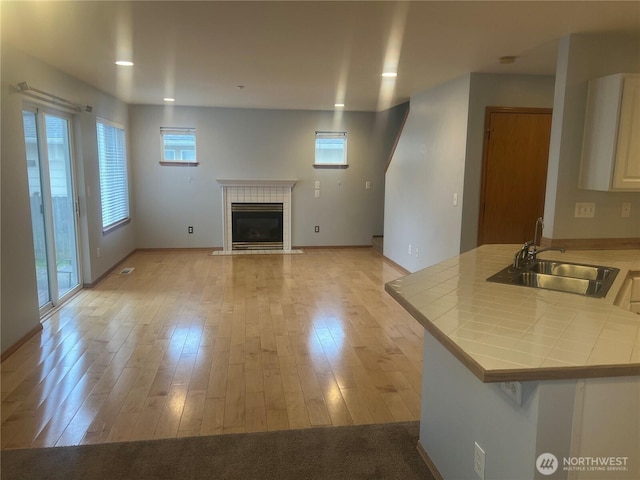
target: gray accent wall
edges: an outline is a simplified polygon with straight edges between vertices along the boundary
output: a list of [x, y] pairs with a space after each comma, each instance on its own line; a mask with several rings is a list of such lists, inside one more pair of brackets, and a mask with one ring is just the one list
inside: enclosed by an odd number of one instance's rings
[[[133, 186], [135, 209], [137, 213], [136, 244], [138, 248], [200, 248], [223, 247], [222, 191], [216, 179], [249, 180], [298, 180], [292, 191], [292, 246], [336, 246], [371, 245], [372, 236], [383, 233], [384, 170], [401, 118], [396, 110], [383, 113], [238, 109], [159, 106], [130, 106], [130, 134], [133, 162], [134, 182]], [[195, 127], [197, 137], [197, 166], [169, 166], [159, 164], [161, 150], [160, 127]], [[348, 169], [314, 169], [315, 131], [348, 131]], [[320, 198], [315, 197], [315, 181], [320, 181]], [[188, 234], [188, 226], [194, 226], [194, 234]], [[365, 189], [365, 182], [371, 182], [371, 189]], [[314, 226], [320, 226], [320, 233], [315, 233]]]
[[[581, 480], [600, 480], [604, 478], [629, 479], [640, 479], [640, 463], [637, 454], [640, 450], [640, 385], [638, 376], [627, 377], [536, 381], [522, 382], [522, 404], [517, 404], [501, 390], [501, 383], [483, 383], [427, 331], [424, 335], [420, 435], [420, 443], [445, 479], [471, 479], [478, 478], [474, 470], [474, 442], [478, 443], [485, 453], [485, 479], [522, 479], [541, 480], [545, 478]], [[585, 457], [627, 457], [627, 470], [613, 472], [589, 471], [564, 471], [564, 458], [578, 460]], [[547, 452], [555, 455], [561, 464], [552, 477], [543, 475], [535, 469], [537, 456]]]
[[[500, 384], [481, 383], [466, 367], [426, 331], [424, 336], [420, 434], [420, 442], [444, 479], [471, 479], [478, 478], [474, 470], [474, 455], [475, 441], [485, 452], [485, 479], [534, 479], [540, 396], [537, 382], [524, 382], [522, 405], [518, 406], [500, 390]], [[559, 411], [571, 418], [572, 411], [567, 411], [566, 405], [556, 405]]]
[[[556, 73], [554, 112], [552, 126], [545, 206], [545, 237], [557, 239], [610, 238], [640, 238], [640, 192], [603, 192], [578, 189], [587, 93], [589, 80], [615, 73], [640, 73], [640, 36], [594, 35], [570, 35], [560, 39]], [[595, 218], [574, 218], [575, 202], [595, 202]], [[621, 216], [622, 202], [632, 202], [631, 215], [628, 219]]]
[[[465, 201], [463, 205], [461, 241], [461, 253], [476, 247], [479, 217], [484, 140], [485, 116], [486, 107], [552, 108], [553, 104], [555, 80], [553, 76], [489, 74], [472, 73], [471, 77], [466, 159], [464, 185], [464, 195]], [[533, 225], [531, 225], [531, 234], [533, 239]]]
[[1, 347], [3, 351], [39, 325], [39, 317], [32, 232], [30, 220], [30, 209], [25, 147], [22, 119], [22, 101], [12, 90], [7, 72], [9, 54], [3, 42], [1, 56], [2, 61], [1, 68], [2, 80], [0, 85], [1, 119], [1, 211], [1, 274], [0, 297]]
[[[386, 175], [384, 254], [410, 271], [416, 271], [477, 246], [477, 237], [481, 183], [484, 116], [486, 106], [553, 108], [553, 113], [545, 203], [545, 238], [561, 239], [640, 238], [640, 194], [636, 192], [599, 192], [578, 189], [578, 183], [588, 80], [619, 72], [636, 73], [640, 71], [640, 39], [636, 36], [594, 35], [568, 35], [559, 40], [557, 76], [498, 75], [474, 73], [460, 79], [456, 79], [412, 97], [409, 117]], [[596, 213], [593, 219], [574, 218], [575, 202], [596, 202]], [[632, 203], [631, 217], [623, 219], [621, 212], [622, 202]], [[452, 205], [452, 193], [458, 193], [458, 207]]]
[[[553, 105], [554, 76], [504, 75], [475, 73], [446, 83], [411, 98], [411, 110], [386, 176], [385, 207], [385, 255], [408, 270], [415, 271], [476, 247], [481, 183], [485, 112], [487, 106], [549, 108]], [[453, 194], [458, 193], [458, 206], [453, 205]], [[409, 255], [409, 244], [413, 250]]]
[[[98, 116], [126, 125], [128, 116], [127, 105], [60, 71], [3, 43], [1, 54], [1, 158], [2, 166], [1, 189], [1, 283], [1, 348], [3, 352], [35, 328], [40, 323], [37, 295], [23, 126], [22, 111], [24, 103], [30, 100], [17, 92], [15, 85], [25, 80], [37, 88], [76, 102], [93, 106], [93, 113], [82, 112], [74, 115], [73, 126], [75, 179], [81, 212], [79, 226], [83, 282], [91, 284], [135, 248], [134, 221], [107, 235], [102, 235], [99, 178], [97, 162], [96, 120]], [[99, 247], [102, 255], [96, 255]]]
[[[25, 98], [14, 86], [25, 80], [37, 88], [85, 105], [92, 105], [94, 111], [77, 113], [73, 115], [74, 164], [80, 211], [79, 227], [83, 283], [94, 283], [136, 248], [222, 247], [222, 220], [221, 191], [216, 179], [298, 179], [293, 194], [293, 243], [302, 246], [371, 245], [371, 236], [383, 233], [384, 169], [407, 106], [402, 105], [381, 113], [257, 110], [144, 106], [130, 106], [4, 43], [1, 50], [2, 156], [1, 198], [1, 348], [4, 352], [38, 326], [40, 321], [37, 297], [22, 114]], [[128, 145], [131, 222], [106, 234], [102, 234], [99, 173], [97, 154], [96, 121], [99, 117], [126, 127]], [[198, 167], [160, 167], [160, 126], [196, 126], [198, 133]], [[315, 130], [348, 130], [349, 169], [313, 169]], [[321, 197], [314, 198], [314, 183], [321, 181]], [[186, 234], [189, 225], [194, 226], [194, 235]], [[314, 233], [314, 225], [320, 225], [320, 233]], [[371, 182], [371, 189], [365, 189], [366, 181]]]
[[[384, 244], [384, 255], [411, 272], [458, 254], [460, 250], [460, 242], [470, 77], [467, 75], [412, 97], [410, 111], [395, 152], [386, 174]], [[458, 206], [452, 206], [453, 193], [458, 193], [459, 201]]]

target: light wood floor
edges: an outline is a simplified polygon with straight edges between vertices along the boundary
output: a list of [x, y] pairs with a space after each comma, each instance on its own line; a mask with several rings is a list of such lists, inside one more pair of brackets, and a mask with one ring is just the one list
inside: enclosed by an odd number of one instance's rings
[[136, 267], [131, 276], [112, 274], [93, 289], [83, 291], [42, 323], [44, 329], [1, 364], [1, 448], [42, 447], [258, 431], [413, 420], [419, 419], [422, 348], [422, 327], [383, 290], [384, 283], [403, 275], [371, 249], [338, 249], [334, 250], [308, 250], [300, 255], [211, 256], [204, 252], [137, 252], [121, 265]]

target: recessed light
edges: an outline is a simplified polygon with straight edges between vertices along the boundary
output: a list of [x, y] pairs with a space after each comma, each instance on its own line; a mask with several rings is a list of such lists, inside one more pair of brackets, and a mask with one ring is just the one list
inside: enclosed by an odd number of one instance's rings
[[397, 77], [397, 73], [395, 72], [385, 72], [381, 74], [383, 75], [381, 76], [386, 77]]
[[166, 102], [175, 102], [175, 98], [167, 97], [166, 96], [163, 100]]
[[343, 103], [338, 103], [334, 104], [334, 107], [343, 107], [346, 105]]
[[120, 61], [115, 61], [116, 65], [123, 66], [132, 66], [134, 65], [133, 62], [129, 61], [119, 60]]

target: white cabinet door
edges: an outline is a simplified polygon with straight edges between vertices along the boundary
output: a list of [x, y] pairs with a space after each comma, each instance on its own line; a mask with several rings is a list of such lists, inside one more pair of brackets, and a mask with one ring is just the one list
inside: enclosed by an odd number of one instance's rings
[[616, 152], [614, 167], [612, 188], [616, 190], [640, 190], [640, 76], [624, 78]]
[[592, 80], [589, 84], [579, 185], [581, 189], [610, 191], [640, 191], [640, 126], [640, 74], [616, 74]]

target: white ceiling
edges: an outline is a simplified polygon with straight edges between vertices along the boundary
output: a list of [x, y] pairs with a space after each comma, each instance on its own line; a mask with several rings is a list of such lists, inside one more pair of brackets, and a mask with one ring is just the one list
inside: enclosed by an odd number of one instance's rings
[[[469, 72], [553, 74], [555, 70], [557, 40], [568, 33], [615, 33], [640, 35], [640, 1], [539, 2], [432, 1], [410, 2], [349, 1], [227, 2], [199, 1], [59, 2], [1, 1], [2, 40], [130, 104], [162, 104], [165, 96], [176, 97], [176, 105], [298, 109], [333, 109], [336, 102], [346, 103], [346, 110], [378, 111], [400, 103], [416, 93]], [[500, 65], [498, 57], [510, 55], [519, 57], [513, 65]], [[129, 68], [114, 65], [115, 59], [132, 59], [136, 66]], [[397, 69], [398, 77], [390, 80], [380, 77], [384, 69]], [[37, 79], [24, 79], [37, 88]]]

